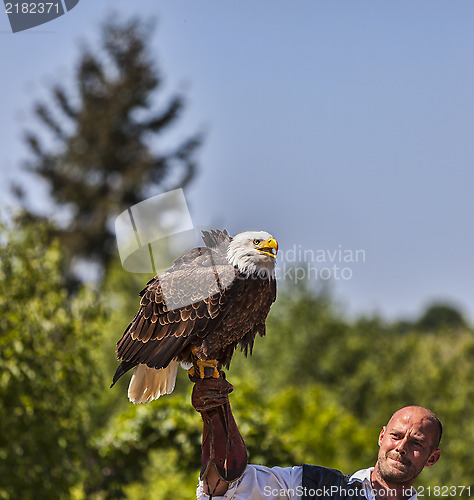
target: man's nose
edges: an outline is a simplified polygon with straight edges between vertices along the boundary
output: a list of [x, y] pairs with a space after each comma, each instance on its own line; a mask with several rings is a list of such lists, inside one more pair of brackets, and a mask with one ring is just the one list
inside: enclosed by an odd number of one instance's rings
[[396, 451], [402, 455], [405, 455], [406, 453], [406, 449], [407, 441], [406, 437], [398, 442], [396, 447]]

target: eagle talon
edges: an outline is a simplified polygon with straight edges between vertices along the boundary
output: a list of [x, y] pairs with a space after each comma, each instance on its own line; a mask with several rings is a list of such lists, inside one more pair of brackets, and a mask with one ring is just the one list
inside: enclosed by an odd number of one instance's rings
[[[219, 370], [219, 362], [216, 360], [196, 360], [196, 364], [194, 365], [189, 372], [192, 377], [196, 372], [196, 366], [197, 370], [200, 379], [211, 378], [221, 378]], [[191, 374], [192, 369], [193, 371]]]

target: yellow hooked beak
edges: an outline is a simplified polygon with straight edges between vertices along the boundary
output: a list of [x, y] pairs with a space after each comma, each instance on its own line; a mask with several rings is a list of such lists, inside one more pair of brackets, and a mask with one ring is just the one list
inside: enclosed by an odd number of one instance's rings
[[271, 257], [276, 258], [276, 257], [278, 250], [278, 245], [277, 241], [273, 238], [269, 238], [268, 240], [262, 242], [256, 246], [256, 249], [262, 253]]

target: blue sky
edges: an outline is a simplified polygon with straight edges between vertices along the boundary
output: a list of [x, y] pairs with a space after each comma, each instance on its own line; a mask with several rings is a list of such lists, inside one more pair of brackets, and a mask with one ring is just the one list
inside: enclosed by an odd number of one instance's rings
[[1, 194], [5, 204], [12, 204], [6, 185], [12, 180], [25, 179], [38, 206], [45, 205], [44, 189], [20, 175], [20, 164], [26, 157], [20, 131], [34, 122], [30, 111], [34, 100], [45, 94], [45, 88], [59, 80], [67, 87], [72, 79], [81, 41], [97, 44], [97, 25], [108, 16], [136, 14], [159, 19], [151, 47], [165, 78], [164, 93], [158, 97], [158, 105], [177, 89], [184, 91], [189, 103], [169, 141], [205, 129], [207, 138], [199, 156], [199, 178], [185, 191], [194, 225], [218, 224], [233, 233], [248, 229], [266, 229], [280, 241], [281, 264], [291, 259], [291, 250], [298, 249], [329, 257], [339, 250], [364, 250], [364, 262], [328, 262], [311, 262], [312, 267], [350, 267], [350, 279], [333, 280], [335, 295], [348, 314], [377, 312], [389, 318], [417, 316], [430, 300], [450, 300], [474, 320], [474, 232], [472, 226], [474, 179], [474, 3], [468, 1], [284, 0], [139, 0], [81, 0], [72, 11], [54, 21], [27, 32], [11, 34], [6, 14], [0, 15], [1, 106], [0, 135]]

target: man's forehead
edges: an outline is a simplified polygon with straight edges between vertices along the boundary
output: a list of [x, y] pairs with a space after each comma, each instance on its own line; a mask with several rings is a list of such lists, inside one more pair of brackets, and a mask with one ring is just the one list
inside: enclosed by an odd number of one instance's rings
[[387, 424], [387, 428], [391, 430], [396, 430], [406, 432], [408, 429], [414, 436], [423, 437], [435, 431], [436, 427], [429, 414], [416, 408], [415, 409], [407, 408], [403, 408], [395, 413]]

